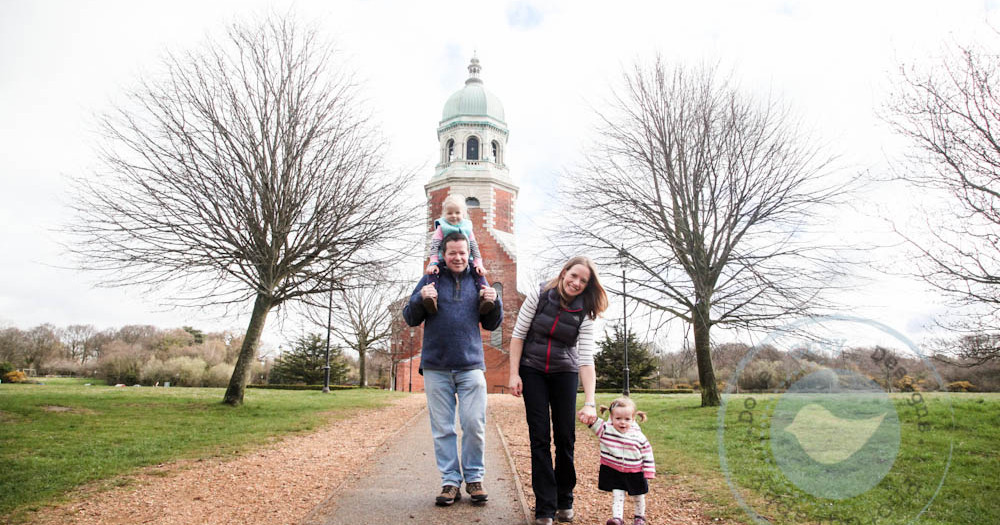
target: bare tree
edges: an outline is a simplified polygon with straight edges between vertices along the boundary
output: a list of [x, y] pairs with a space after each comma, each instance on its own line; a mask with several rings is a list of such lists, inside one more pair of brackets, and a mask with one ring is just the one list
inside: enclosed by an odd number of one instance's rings
[[126, 325], [117, 329], [111, 335], [112, 339], [120, 340], [126, 344], [151, 349], [156, 346], [162, 335], [160, 329], [152, 325]]
[[[399, 389], [398, 381], [399, 369], [399, 363], [410, 357], [411, 353], [408, 349], [404, 348], [399, 339], [399, 335], [390, 333], [390, 338], [388, 342], [388, 346], [385, 350], [384, 354], [390, 364], [390, 390], [395, 390]], [[398, 318], [397, 312], [393, 308], [393, 317]]]
[[846, 186], [828, 178], [829, 161], [799, 130], [786, 109], [771, 100], [756, 101], [717, 76], [714, 69], [668, 68], [658, 56], [652, 66], [636, 65], [624, 74], [624, 86], [615, 92], [608, 110], [599, 113], [602, 123], [599, 141], [586, 157], [581, 173], [563, 186], [573, 226], [566, 229], [574, 250], [592, 254], [605, 265], [626, 264], [628, 299], [650, 310], [662, 323], [677, 317], [693, 326], [694, 344], [703, 406], [716, 406], [720, 401], [710, 354], [710, 331], [715, 325], [768, 326], [780, 317], [802, 314], [816, 305], [836, 270], [831, 258], [810, 239], [807, 226], [821, 205], [834, 203]]
[[359, 90], [351, 72], [340, 66], [332, 47], [313, 30], [303, 30], [287, 17], [273, 16], [256, 25], [233, 24], [222, 41], [210, 41], [199, 50], [165, 56], [163, 78], [142, 80], [120, 107], [102, 119], [104, 171], [94, 180], [81, 180], [77, 218], [70, 230], [79, 236], [74, 248], [84, 268], [104, 272], [104, 285], [144, 285], [152, 289], [167, 289], [176, 304], [246, 306], [252, 301], [252, 314], [224, 401], [239, 406], [269, 311], [287, 301], [330, 292], [365, 271], [384, 266], [398, 257], [389, 251], [412, 212], [400, 205], [408, 177], [390, 176], [384, 166], [385, 145], [359, 101]]
[[878, 377], [877, 381], [890, 393], [892, 392], [892, 387], [895, 381], [901, 378], [906, 373], [906, 369], [901, 366], [901, 355], [894, 349], [876, 346], [870, 354], [870, 359], [876, 366]]
[[0, 362], [9, 362], [19, 367], [25, 362], [24, 357], [25, 354], [24, 349], [27, 345], [25, 332], [15, 327], [0, 328]]
[[970, 368], [993, 362], [1000, 362], [1000, 333], [994, 332], [983, 332], [981, 333], [968, 333], [961, 335], [957, 338], [941, 338], [931, 341], [929, 345], [934, 351], [932, 357], [937, 361], [947, 363], [957, 367]]
[[375, 276], [367, 277], [345, 284], [342, 289], [334, 293], [330, 301], [333, 310], [327, 312], [329, 306], [322, 296], [313, 297], [309, 302], [312, 306], [308, 315], [316, 327], [326, 327], [328, 320], [334, 338], [358, 353], [359, 365], [359, 386], [368, 386], [367, 357], [374, 351], [379, 350], [388, 351], [393, 315], [389, 307], [391, 303], [404, 296], [405, 291], [402, 284], [387, 278], [383, 275], [381, 279]]
[[65, 328], [58, 330], [60, 339], [65, 347], [69, 357], [81, 364], [85, 364], [90, 359], [97, 356], [98, 330], [92, 325], [77, 325], [71, 325]]
[[63, 350], [63, 346], [56, 332], [56, 327], [51, 324], [45, 323], [32, 328], [24, 333], [24, 340], [25, 346], [23, 352], [24, 360], [28, 367], [37, 370], [42, 370], [46, 362], [60, 355]]
[[[924, 231], [899, 232], [916, 253], [912, 272], [951, 299], [957, 308], [944, 324], [964, 335], [973, 336], [994, 330], [1000, 317], [1000, 55], [979, 47], [953, 45], [947, 49], [938, 63], [927, 66], [902, 67], [895, 90], [886, 106], [886, 119], [897, 133], [908, 141], [911, 148], [902, 163], [898, 177], [922, 191], [945, 195], [943, 209], [928, 212]], [[987, 361], [1000, 357], [1000, 352], [976, 353]]]
[[663, 351], [660, 355], [660, 360], [659, 369], [661, 374], [670, 378], [682, 378], [695, 364], [695, 358], [693, 350], [690, 346], [686, 345], [679, 350], [675, 351]]

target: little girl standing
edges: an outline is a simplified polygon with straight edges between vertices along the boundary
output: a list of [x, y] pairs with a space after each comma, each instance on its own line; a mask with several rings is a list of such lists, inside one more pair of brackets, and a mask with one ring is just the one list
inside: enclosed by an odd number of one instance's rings
[[624, 525], [624, 503], [626, 492], [633, 499], [634, 513], [633, 525], [646, 525], [645, 514], [645, 495], [648, 491], [648, 479], [655, 478], [655, 465], [651, 445], [640, 429], [636, 421], [645, 421], [646, 413], [637, 410], [634, 402], [629, 397], [620, 397], [612, 402], [609, 407], [600, 406], [601, 415], [607, 410], [610, 414], [609, 422], [598, 418], [590, 427], [599, 438], [601, 456], [598, 489], [612, 492], [613, 498], [612, 510], [613, 516], [605, 525]]
[[[441, 244], [444, 237], [453, 232], [461, 232], [468, 238], [469, 252], [469, 263], [474, 269], [477, 279], [477, 285], [480, 289], [480, 297], [482, 297], [482, 289], [489, 286], [484, 276], [487, 272], [484, 267], [479, 247], [474, 235], [471, 221], [467, 217], [467, 209], [464, 196], [453, 192], [445, 198], [442, 204], [442, 217], [435, 220], [435, 230], [432, 236], [430, 246], [430, 260], [425, 273], [432, 276], [427, 282], [437, 286], [437, 282], [442, 248]], [[493, 310], [494, 302], [480, 298], [479, 314], [486, 314]], [[428, 298], [423, 300], [425, 308], [429, 314], [434, 314], [437, 310], [436, 299]]]

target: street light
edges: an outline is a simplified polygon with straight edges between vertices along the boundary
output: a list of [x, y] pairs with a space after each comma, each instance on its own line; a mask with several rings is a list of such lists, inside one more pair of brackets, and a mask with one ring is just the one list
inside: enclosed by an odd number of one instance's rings
[[627, 300], [626, 277], [626, 267], [627, 265], [626, 252], [623, 245], [619, 253], [621, 261], [622, 273], [623, 316], [623, 334], [624, 356], [624, 377], [623, 396], [630, 396], [630, 372], [628, 362], [628, 341], [627, 318]]
[[333, 297], [333, 291], [332, 286], [329, 295], [328, 312], [327, 329], [325, 349], [324, 383], [322, 391], [324, 393], [330, 393], [330, 337], [332, 321]]
[[414, 330], [411, 328], [409, 331], [409, 346], [411, 350], [410, 360], [408, 365], [409, 379], [409, 385], [408, 389], [411, 394], [412, 392], [412, 367], [413, 363], [412, 342], [414, 334]]

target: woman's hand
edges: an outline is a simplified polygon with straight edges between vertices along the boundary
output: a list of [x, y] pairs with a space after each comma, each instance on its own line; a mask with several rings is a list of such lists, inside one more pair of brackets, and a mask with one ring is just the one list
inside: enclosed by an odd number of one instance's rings
[[588, 426], [592, 425], [598, 418], [595, 407], [587, 405], [584, 405], [578, 412], [578, 419], [584, 424]]
[[519, 375], [512, 374], [509, 379], [508, 388], [510, 394], [516, 397], [520, 397], [522, 392], [522, 381]]

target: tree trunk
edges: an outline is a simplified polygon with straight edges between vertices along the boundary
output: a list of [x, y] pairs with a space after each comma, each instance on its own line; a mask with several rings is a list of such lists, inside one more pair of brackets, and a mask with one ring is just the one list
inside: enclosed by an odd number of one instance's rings
[[701, 301], [696, 305], [693, 320], [694, 344], [702, 399], [701, 407], [720, 406], [720, 398], [717, 387], [711, 357], [709, 311], [708, 301]]
[[247, 331], [230, 381], [224, 397], [224, 403], [234, 406], [242, 405], [246, 385], [249, 380], [266, 319], [273, 304], [272, 298], [261, 293], [258, 293]]

